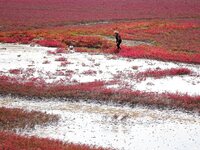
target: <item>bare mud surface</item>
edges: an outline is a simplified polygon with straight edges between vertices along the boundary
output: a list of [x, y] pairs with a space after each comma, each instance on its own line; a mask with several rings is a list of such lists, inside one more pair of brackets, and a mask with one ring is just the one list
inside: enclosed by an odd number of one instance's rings
[[63, 141], [108, 147], [115, 149], [126, 150], [139, 150], [143, 149], [148, 150], [158, 150], [162, 149], [179, 150], [186, 150], [190, 149], [195, 150], [199, 150], [200, 146], [200, 118], [198, 115], [185, 113], [180, 111], [166, 110], [161, 110], [142, 107], [139, 106], [132, 108], [128, 106], [115, 106], [111, 104], [103, 105], [93, 103], [79, 102], [74, 103], [63, 101], [59, 101], [55, 99], [47, 100], [29, 100], [7, 97], [0, 97], [0, 107], [19, 108], [27, 110], [35, 110], [52, 114], [57, 114], [60, 118], [59, 122], [46, 126], [37, 126], [32, 130], [19, 130], [18, 133], [24, 135], [33, 135], [41, 137], [45, 137], [62, 140]]

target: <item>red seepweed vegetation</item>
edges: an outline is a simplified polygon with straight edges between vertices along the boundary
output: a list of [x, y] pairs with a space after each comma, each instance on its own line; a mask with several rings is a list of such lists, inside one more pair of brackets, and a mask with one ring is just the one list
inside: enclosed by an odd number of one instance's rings
[[50, 97], [62, 97], [66, 95], [67, 96], [71, 94], [73, 95], [73, 93], [78, 95], [78, 91], [91, 91], [96, 90], [102, 88], [103, 85], [104, 87], [104, 82], [99, 81], [86, 83], [81, 83], [77, 85], [66, 85], [58, 84], [59, 82], [49, 84], [44, 81], [43, 79], [37, 78], [32, 78], [27, 81], [23, 82], [19, 82], [24, 80], [22, 79], [6, 76], [0, 76], [0, 93], [3, 94], [15, 94], [23, 96]]
[[104, 148], [96, 147], [84, 145], [68, 143], [64, 143], [60, 141], [56, 140], [49, 139], [45, 138], [30, 137], [26, 137], [20, 136], [19, 135], [7, 132], [0, 132], [0, 150], [39, 150], [107, 150]]
[[0, 107], [0, 130], [13, 130], [17, 128], [32, 128], [36, 125], [40, 125], [45, 124], [50, 122], [54, 122], [58, 120], [58, 117], [55, 115], [50, 115], [48, 114], [35, 111], [28, 112], [21, 109], [13, 108], [8, 108]]
[[81, 74], [88, 75], [94, 75], [98, 73], [94, 70], [87, 70], [85, 71]]
[[[182, 62], [200, 64], [200, 48], [199, 42], [200, 36], [199, 23], [194, 21], [188, 20], [181, 21], [177, 20], [170, 21], [168, 20], [150, 20], [148, 21], [138, 21], [102, 24], [82, 26], [72, 26], [62, 27], [47, 29], [20, 31], [0, 32], [0, 41], [3, 42], [21, 43], [25, 43], [24, 40], [28, 39], [28, 43], [37, 43], [44, 46], [57, 47], [61, 47], [65, 48], [70, 45], [74, 46], [76, 51], [83, 52], [95, 52], [114, 53], [115, 42], [112, 40], [113, 34], [113, 30], [119, 29], [123, 40], [143, 41], [144, 45], [136, 46], [132, 45], [132, 47], [123, 47], [120, 55], [124, 57], [143, 58], [156, 59], [164, 61], [177, 61]], [[56, 54], [60, 52], [49, 52], [49, 54]], [[122, 42], [122, 46], [125, 42]]]
[[72, 85], [64, 85], [58, 82], [54, 83], [48, 84], [43, 80], [39, 79], [32, 80], [25, 82], [20, 82], [16, 79], [11, 77], [5, 76], [0, 76], [0, 94], [11, 94], [20, 96], [41, 97], [51, 98], [52, 97], [62, 97], [69, 98], [74, 100], [83, 99], [87, 100], [88, 99], [93, 99], [101, 101], [111, 101], [119, 103], [128, 103], [132, 105], [139, 104], [159, 107], [184, 108], [191, 111], [195, 111], [200, 112], [200, 96], [193, 96], [177, 94], [167, 94], [169, 93], [164, 94], [148, 93], [139, 91], [123, 90], [115, 90], [104, 88], [107, 83], [100, 81], [93, 82], [87, 83], [80, 83]]
[[67, 52], [65, 48], [58, 48], [54, 51], [49, 51], [51, 50], [47, 51], [47, 54], [52, 55], [50, 54], [54, 55], [62, 53], [66, 53]]
[[47, 51], [47, 54], [51, 55], [55, 55], [58, 54], [54, 51], [49, 51], [51, 50]]
[[93, 35], [79, 35], [77, 36], [65, 36], [63, 40], [63, 42], [67, 45], [72, 45], [76, 47], [80, 47], [91, 48], [96, 49], [100, 48], [102, 49], [106, 49], [112, 46], [113, 44], [107, 40], [106, 40], [101, 37], [97, 35], [91, 36]]
[[71, 63], [67, 61], [62, 61], [64, 62], [61, 62], [60, 66], [62, 67], [66, 67], [68, 64], [72, 64]]
[[56, 48], [56, 53], [66, 53], [66, 50], [63, 48], [58, 48], [57, 50]]
[[170, 76], [183, 75], [187, 75], [192, 73], [192, 71], [186, 68], [170, 68], [172, 69], [158, 70], [147, 70], [143, 72], [139, 72], [136, 76], [138, 78], [144, 78], [148, 77], [161, 78], [166, 76]]
[[54, 40], [49, 40], [43, 39], [45, 40], [41, 40], [37, 41], [37, 45], [38, 44], [42, 46], [51, 47], [64, 47], [64, 46], [61, 42]]
[[56, 58], [55, 61], [62, 61], [66, 62], [67, 60], [67, 58], [63, 57], [58, 57], [60, 58]]
[[140, 45], [142, 46], [128, 47], [123, 46], [119, 54], [119, 56], [134, 58], [140, 58], [153, 59], [165, 61], [173, 61], [189, 63], [199, 64], [200, 62], [200, 54], [196, 54], [178, 53], [171, 53], [168, 51], [162, 48], [154, 46], [148, 46]]
[[9, 73], [14, 74], [21, 74], [22, 72], [22, 70], [20, 69], [11, 69], [10, 68]]
[[[199, 18], [199, 9], [200, 5], [198, 0], [184, 0], [186, 1], [178, 0], [174, 1], [174, 0], [163, 1], [151, 0], [146, 1], [142, 0], [136, 0], [132, 1], [128, 0], [123, 0], [123, 2], [116, 2], [116, 0], [103, 0], [99, 1], [89, 0], [85, 0], [83, 5], [82, 0], [75, 0], [77, 1], [69, 0], [57, 0], [56, 2], [53, 0], [46, 1], [34, 0], [35, 1], [29, 0], [24, 1], [22, 0], [14, 0], [10, 1], [0, 1], [1, 10], [2, 12], [0, 18], [1, 29], [3, 30], [27, 28], [56, 26], [69, 24], [73, 22], [84, 22], [99, 21], [99, 22], [103, 20], [107, 21], [116, 20], [123, 20], [145, 18], [149, 19], [150, 18]], [[15, 10], [14, 8], [10, 6], [15, 6]], [[45, 14], [47, 15], [40, 15]]]
[[2, 38], [0, 34], [0, 40], [1, 42], [10, 43], [15, 43], [30, 44], [32, 42], [35, 37], [36, 36], [27, 32], [14, 32], [10, 33], [10, 31], [6, 37], [3, 36]]
[[50, 64], [51, 62], [47, 60], [46, 60], [42, 63], [45, 64]]
[[0, 42], [7, 43], [17, 43], [17, 42], [14, 38], [6, 37], [0, 37]]

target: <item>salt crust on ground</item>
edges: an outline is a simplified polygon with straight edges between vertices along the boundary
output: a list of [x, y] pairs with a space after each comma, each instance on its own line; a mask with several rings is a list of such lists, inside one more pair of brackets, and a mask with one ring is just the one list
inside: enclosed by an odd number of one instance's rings
[[[37, 126], [32, 130], [19, 130], [18, 133], [24, 135], [32, 135], [57, 139], [64, 141], [107, 147], [124, 150], [139, 150], [143, 149], [150, 150], [169, 150], [200, 150], [200, 117], [194, 114], [190, 114], [178, 111], [152, 109], [140, 107], [131, 108], [127, 106], [102, 105], [98, 104], [81, 102], [76, 103], [60, 101], [53, 99], [45, 101], [37, 100], [29, 100], [7, 97], [0, 97], [0, 107], [19, 108], [27, 110], [35, 110], [52, 114], [56, 114], [60, 116], [59, 122], [45, 126]], [[124, 87], [136, 90], [149, 91], [161, 93], [166, 92], [174, 93], [177, 91], [184, 94], [187, 93], [190, 95], [199, 95], [200, 91], [200, 81], [199, 77], [200, 71], [200, 65], [185, 64], [183, 63], [163, 62], [154, 60], [121, 58], [114, 55], [93, 54], [83, 53], [65, 53], [53, 55], [49, 55], [46, 51], [55, 51], [55, 48], [37, 47], [32, 47], [28, 45], [4, 44], [0, 44], [0, 74], [19, 78], [25, 76], [27, 80], [33, 77], [38, 77], [43, 78], [46, 82], [51, 83], [63, 79], [62, 83], [67, 84], [73, 84], [77, 82], [91, 82], [97, 80], [106, 81], [117, 80], [116, 84], [107, 87], [118, 89]], [[192, 75], [168, 77], [158, 79], [148, 78], [145, 80], [139, 81], [129, 76], [148, 69], [155, 69], [159, 67], [163, 69], [178, 68], [182, 67], [187, 68], [193, 71]], [[54, 60], [61, 57], [66, 58], [69, 63], [65, 66], [60, 66], [62, 62]], [[9, 72], [12, 69], [22, 69], [22, 74], [16, 75]], [[26, 74], [26, 69], [34, 69], [33, 74]], [[44, 64], [45, 61], [49, 61], [50, 63]], [[71, 74], [66, 75], [66, 71]], [[60, 72], [64, 72], [63, 76]]]
[[[76, 52], [72, 53], [62, 53], [54, 55], [48, 53], [47, 51], [55, 51], [57, 48], [52, 48], [42, 47], [38, 46], [32, 47], [28, 45], [8, 44], [0, 44], [0, 74], [3, 75], [13, 76], [16, 77], [25, 76], [27, 80], [33, 77], [38, 77], [43, 79], [49, 83], [62, 80], [61, 82], [65, 84], [72, 84], [77, 83], [92, 82], [97, 80], [106, 81], [110, 81], [115, 80], [115, 83], [106, 87], [111, 88], [117, 89], [124, 88], [143, 91], [152, 92], [164, 93], [165, 92], [174, 93], [178, 92], [183, 94], [196, 95], [200, 95], [200, 65], [187, 64], [183, 63], [165, 62], [155, 60], [143, 59], [136, 59], [122, 58], [115, 55], [80, 53]], [[133, 76], [140, 72], [150, 69], [154, 70], [157, 68], [161, 69], [182, 68], [187, 68], [193, 71], [192, 75], [182, 75], [178, 76], [164, 77], [159, 79], [151, 78], [146, 78], [145, 80], [139, 81]], [[8, 71], [13, 69], [21, 69], [23, 74], [17, 75], [12, 74]], [[68, 61], [65, 67], [60, 64], [64, 61], [55, 61], [60, 58], [63, 57]], [[33, 74], [26, 75], [26, 69], [32, 69], [34, 70]]]
[[200, 117], [194, 114], [183, 113], [179, 111], [150, 109], [142, 107], [131, 108], [127, 106], [121, 107], [122, 106], [104, 105], [91, 103], [79, 102], [76, 103], [60, 101], [54, 99], [46, 101], [34, 100], [15, 99], [8, 97], [0, 97], [0, 107], [2, 106], [12, 108], [21, 108], [27, 110], [35, 110], [45, 112], [51, 114], [56, 114], [60, 116], [59, 122], [48, 126], [37, 126], [32, 130], [19, 130], [18, 133], [28, 135], [33, 135], [41, 137], [46, 137], [70, 142], [109, 147], [122, 150], [139, 150], [143, 149], [148, 150], [189, 150], [199, 150], [200, 146]]

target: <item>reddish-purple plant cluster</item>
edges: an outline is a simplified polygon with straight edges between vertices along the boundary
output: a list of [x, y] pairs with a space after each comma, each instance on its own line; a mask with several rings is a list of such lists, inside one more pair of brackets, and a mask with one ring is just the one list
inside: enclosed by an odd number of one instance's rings
[[0, 35], [0, 40], [1, 42], [10, 43], [19, 43], [26, 44], [30, 44], [31, 42], [35, 37], [34, 35], [31, 35], [25, 32], [20, 32], [22, 33], [13, 32], [15, 33], [9, 33], [8, 36], [5, 37], [1, 37]]
[[5, 76], [0, 76], [0, 94], [12, 94], [21, 96], [40, 97], [48, 97], [46, 98], [55, 97], [63, 97], [75, 99], [93, 99], [101, 101], [111, 101], [123, 103], [138, 104], [154, 106], [161, 107], [169, 107], [184, 108], [188, 110], [200, 112], [200, 96], [192, 96], [176, 94], [163, 94], [147, 93], [138, 91], [124, 90], [117, 90], [107, 89], [103, 86], [108, 83], [99, 81], [87, 83], [80, 83], [72, 85], [64, 85], [60, 83], [53, 83], [49, 84], [42, 80], [38, 79], [31, 80], [26, 82], [20, 82], [16, 79], [11, 77]]
[[112, 43], [107, 40], [104, 39], [98, 36], [83, 36], [79, 35], [81, 36], [71, 36], [65, 37], [64, 41], [66, 45], [72, 45], [76, 47], [94, 48], [96, 49], [100, 48], [105, 49], [110, 48], [112, 45]]
[[44, 64], [50, 64], [50, 61], [47, 60], [42, 63]]
[[0, 107], [0, 130], [12, 130], [18, 128], [32, 128], [36, 125], [41, 124], [39, 125], [54, 121], [57, 121], [58, 119], [58, 117], [54, 115], [50, 115], [48, 114], [35, 111], [29, 112], [25, 111], [21, 109], [12, 108], [14, 109], [8, 108]]
[[54, 51], [50, 51], [50, 50], [46, 52], [50, 55], [56, 55], [56, 52]]
[[119, 55], [124, 57], [139, 58], [155, 59], [159, 60], [168, 61], [176, 61], [181, 62], [192, 63], [199, 64], [200, 62], [200, 54], [195, 54], [177, 53], [171, 53], [168, 51], [162, 48], [157, 47], [153, 46], [137, 46], [133, 47], [123, 47], [119, 54]]
[[67, 61], [62, 61], [64, 62], [61, 62], [60, 66], [62, 67], [66, 67], [68, 64], [72, 64], [71, 63]]
[[[177, 20], [176, 21], [162, 20], [155, 21], [154, 19], [150, 21], [143, 21], [102, 24], [83, 26], [71, 26], [47, 29], [33, 30], [22, 31], [0, 32], [0, 39], [8, 39], [7, 43], [8, 42], [16, 42], [23, 43], [23, 38], [28, 38], [33, 39], [28, 42], [34, 43], [38, 43], [44, 46], [62, 47], [66, 47], [70, 45], [74, 46], [76, 51], [83, 52], [94, 52], [115, 53], [115, 44], [110, 38], [113, 34], [113, 30], [117, 29], [120, 30], [121, 35], [124, 40], [135, 40], [144, 41], [144, 46], [138, 46], [128, 47], [124, 46], [121, 51], [121, 56], [137, 58], [144, 58], [157, 59], [167, 61], [175, 61], [191, 63], [200, 63], [200, 53], [199, 44], [200, 32], [198, 23], [194, 23], [190, 20], [185, 20], [181, 22]], [[53, 51], [48, 51], [48, 54], [56, 54], [65, 52], [64, 48]], [[130, 43], [128, 41], [122, 42], [122, 46], [125, 43]], [[154, 45], [155, 46], [150, 46], [146, 44]], [[5, 43], [7, 41], [1, 40]], [[133, 45], [135, 43], [130, 41]]]
[[56, 48], [56, 53], [66, 53], [66, 50], [63, 48], [58, 48], [57, 50]]
[[5, 132], [0, 131], [0, 150], [106, 150], [106, 149], [95, 147], [84, 145], [68, 143], [64, 143], [60, 141], [56, 140], [53, 140], [45, 138], [30, 137], [26, 137], [20, 136], [16, 134]]
[[11, 69], [10, 68], [9, 73], [14, 74], [21, 74], [22, 72], [22, 70], [20, 69]]
[[86, 70], [88, 71], [84, 71], [83, 74], [86, 75], [95, 75], [97, 72], [94, 70]]
[[50, 50], [46, 52], [50, 55], [54, 55], [62, 53], [65, 53], [67, 51], [63, 48], [58, 48], [54, 51], [50, 51]]
[[7, 43], [17, 43], [17, 42], [14, 38], [6, 37], [0, 37], [0, 42]]
[[57, 70], [55, 74], [58, 76], [64, 76], [65, 74], [63, 71], [59, 70]]
[[172, 69], [158, 70], [147, 70], [143, 72], [138, 73], [136, 76], [138, 77], [136, 78], [143, 78], [150, 77], [159, 78], [167, 76], [171, 76], [182, 75], [187, 75], [192, 73], [192, 71], [187, 68], [170, 68]]
[[38, 44], [42, 46], [51, 47], [64, 47], [64, 45], [62, 43], [55, 40], [41, 40], [37, 41], [37, 45]]
[[[100, 89], [104, 86], [104, 82], [99, 81], [86, 83], [82, 83], [75, 85], [64, 85], [56, 83], [49, 84], [44, 81], [43, 79], [37, 78], [32, 78], [25, 82], [21, 82], [19, 81], [24, 81], [18, 78], [14, 78], [7, 76], [0, 76], [0, 93], [5, 94], [18, 94], [24, 96], [33, 96], [46, 97], [50, 96], [50, 97], [54, 96], [59, 97], [70, 95], [70, 93], [75, 93], [78, 91], [91, 91], [95, 90]], [[21, 88], [20, 86], [21, 84]]]
[[55, 61], [62, 61], [66, 62], [67, 60], [67, 58], [63, 57], [58, 57], [60, 58], [56, 58]]
[[[1, 29], [23, 28], [51, 26], [56, 26], [68, 23], [75, 22], [87, 22], [91, 21], [114, 20], [121, 20], [144, 18], [184, 18], [193, 17], [191, 18], [199, 17], [199, 9], [200, 5], [198, 0], [184, 0], [184, 2], [181, 0], [170, 0], [166, 1], [148, 0], [136, 0], [132, 1], [128, 0], [124, 0], [116, 3], [116, 0], [103, 0], [99, 1], [89, 0], [85, 0], [83, 4], [81, 0], [64, 0], [66, 1], [60, 0], [55, 1], [53, 0], [45, 1], [37, 0], [31, 1], [33, 0], [13, 0], [11, 1], [0, 1], [1, 11], [2, 12], [0, 18]], [[14, 8], [10, 6], [15, 6], [15, 10]], [[48, 14], [46, 15], [40, 15], [42, 14]]]
[[[187, 110], [192, 110], [193, 108], [194, 106], [194, 108], [199, 105], [200, 105], [199, 102], [200, 104], [200, 96], [195, 96], [193, 97], [187, 94], [179, 94], [165, 93], [166, 94], [162, 94], [162, 96], [167, 98], [170, 99], [177, 100], [177, 101], [182, 103], [177, 104], [178, 106], [182, 106], [180, 105], [185, 106], [183, 107]], [[200, 112], [199, 108], [197, 107], [197, 111]], [[174, 104], [174, 107], [177, 107], [176, 104]]]

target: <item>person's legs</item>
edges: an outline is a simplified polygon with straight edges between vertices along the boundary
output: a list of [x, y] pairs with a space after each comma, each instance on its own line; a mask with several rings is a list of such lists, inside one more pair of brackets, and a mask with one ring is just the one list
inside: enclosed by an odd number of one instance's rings
[[122, 43], [118, 42], [117, 45], [117, 49], [121, 49], [120, 44]]
[[118, 42], [116, 46], [117, 46], [117, 50], [116, 48], [115, 53], [119, 53], [119, 52], [121, 48], [120, 47], [120, 43]]

